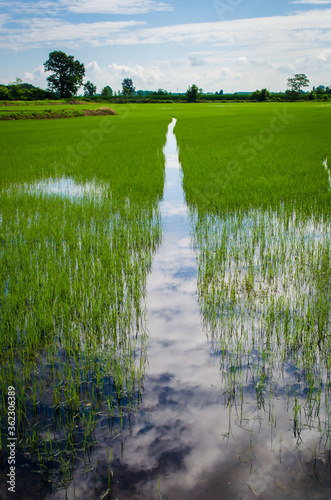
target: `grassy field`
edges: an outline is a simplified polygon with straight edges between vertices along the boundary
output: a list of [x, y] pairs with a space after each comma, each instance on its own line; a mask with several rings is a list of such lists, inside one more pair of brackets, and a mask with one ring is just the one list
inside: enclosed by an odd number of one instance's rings
[[198, 208], [200, 212], [205, 209], [219, 212], [254, 207], [264, 207], [286, 205], [309, 209], [316, 205], [330, 207], [330, 195], [327, 172], [322, 166], [323, 159], [330, 155], [330, 139], [331, 105], [318, 103], [288, 104], [261, 103], [263, 104], [212, 105], [200, 106], [198, 114], [194, 105], [174, 113], [178, 121], [175, 131], [180, 149], [180, 158], [184, 172], [184, 188], [188, 205]]
[[[328, 172], [322, 163], [330, 154], [331, 105], [316, 103], [290, 104], [194, 104], [112, 105], [118, 115], [101, 117], [79, 117], [68, 120], [16, 120], [0, 122], [2, 142], [0, 188], [1, 327], [0, 346], [3, 357], [0, 369], [2, 453], [6, 451], [7, 386], [15, 386], [17, 402], [17, 438], [29, 465], [59, 484], [67, 484], [73, 476], [76, 457], [88, 455], [98, 427], [104, 420], [111, 421], [116, 434], [138, 407], [146, 363], [147, 345], [143, 309], [146, 281], [154, 254], [161, 241], [159, 205], [164, 187], [164, 160], [162, 149], [172, 115], [179, 120], [175, 128], [183, 171], [183, 187], [192, 218], [192, 237], [197, 252], [199, 301], [207, 337], [220, 357], [220, 366], [231, 405], [241, 400], [253, 383], [258, 410], [282, 387], [289, 395], [294, 433], [302, 432], [301, 408], [307, 409], [305, 426], [312, 425], [316, 411], [327, 428], [330, 422], [329, 401], [331, 372], [330, 287], [330, 190]], [[293, 391], [299, 377], [302, 385], [300, 391]], [[96, 110], [100, 103], [87, 106]]]
[[[161, 197], [163, 190], [163, 169], [162, 142], [160, 138], [164, 133], [163, 142], [165, 138], [167, 122], [172, 119], [151, 109], [148, 113], [140, 113], [127, 106], [117, 106], [121, 113], [116, 116], [75, 118], [68, 120], [28, 120], [5, 122], [0, 123], [0, 129], [5, 146], [2, 152], [2, 163], [6, 166], [0, 178], [0, 186], [42, 178], [67, 176], [82, 180], [94, 178], [111, 183], [114, 193], [128, 194], [132, 197], [144, 197], [145, 190], [153, 186], [152, 191]], [[159, 166], [155, 169], [155, 160]], [[90, 109], [96, 109], [93, 104]]]

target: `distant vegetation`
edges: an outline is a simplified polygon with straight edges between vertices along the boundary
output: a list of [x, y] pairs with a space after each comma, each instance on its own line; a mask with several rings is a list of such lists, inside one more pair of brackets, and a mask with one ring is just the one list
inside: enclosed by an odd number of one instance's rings
[[331, 94], [331, 85], [326, 87], [322, 85], [315, 87], [310, 91], [305, 92], [303, 88], [309, 87], [309, 80], [305, 74], [296, 74], [287, 80], [288, 89], [284, 92], [273, 93], [265, 88], [251, 92], [244, 92], [224, 93], [223, 90], [205, 93], [196, 84], [192, 84], [185, 93], [174, 93], [160, 88], [156, 91], [142, 90], [136, 90], [132, 78], [124, 78], [121, 91], [115, 92], [108, 84], [97, 94], [97, 87], [89, 79], [84, 85], [85, 68], [84, 64], [61, 51], [54, 51], [49, 54], [49, 58], [44, 64], [45, 71], [53, 73], [47, 77], [49, 89], [45, 90], [31, 84], [25, 83], [19, 78], [7, 85], [0, 84], [0, 101], [24, 101], [72, 99], [83, 85], [84, 100], [111, 100], [111, 102], [147, 102], [170, 101], [191, 102], [216, 100], [221, 101], [253, 101], [257, 102], [274, 101], [321, 100], [328, 101]]

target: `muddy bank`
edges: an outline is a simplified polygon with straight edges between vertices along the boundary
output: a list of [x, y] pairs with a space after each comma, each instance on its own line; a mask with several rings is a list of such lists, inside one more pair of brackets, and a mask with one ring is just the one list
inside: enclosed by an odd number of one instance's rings
[[116, 112], [112, 109], [108, 107], [102, 107], [97, 109], [91, 110], [93, 109], [74, 110], [70, 108], [58, 111], [49, 110], [35, 111], [29, 111], [5, 112], [4, 114], [0, 113], [0, 120], [10, 120], [33, 119], [52, 119], [71, 118], [83, 116], [99, 116], [116, 115]]

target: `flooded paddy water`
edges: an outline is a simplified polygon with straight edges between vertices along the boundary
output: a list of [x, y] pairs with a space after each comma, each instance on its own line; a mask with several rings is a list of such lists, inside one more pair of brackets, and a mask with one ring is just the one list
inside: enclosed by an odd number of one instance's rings
[[[161, 206], [140, 219], [145, 229], [153, 234], [145, 251], [132, 254], [131, 260], [137, 267], [146, 258], [146, 267], [136, 275], [135, 285], [143, 289], [140, 306], [131, 299], [129, 282], [124, 281], [122, 297], [126, 318], [118, 327], [129, 331], [126, 347], [131, 354], [130, 361], [140, 367], [139, 375], [125, 376], [134, 387], [127, 402], [118, 389], [119, 381], [113, 371], [111, 383], [105, 376], [112, 360], [119, 364], [125, 349], [118, 353], [111, 343], [93, 347], [94, 362], [101, 363], [104, 350], [114, 349], [114, 356], [104, 364], [104, 391], [108, 396], [118, 392], [118, 398], [109, 418], [101, 403], [83, 459], [81, 443], [68, 466], [75, 469], [63, 483], [63, 473], [46, 481], [37, 474], [33, 478], [21, 455], [17, 474], [17, 498], [73, 499], [163, 500], [276, 499], [327, 499], [331, 497], [330, 416], [330, 241], [330, 220], [301, 219], [298, 215], [255, 210], [245, 214], [200, 216], [186, 205], [173, 122], [169, 126], [165, 148], [165, 185]], [[73, 199], [91, 195], [98, 201], [102, 187], [90, 184], [84, 188], [70, 179], [63, 178], [34, 187], [44, 195], [62, 195]], [[14, 498], [5, 485], [6, 466], [1, 473], [0, 499]], [[78, 337], [79, 344], [86, 348], [87, 334]], [[98, 390], [86, 388], [97, 400]], [[105, 319], [100, 325], [101, 332], [106, 330]], [[49, 459], [44, 467], [53, 467]], [[99, 231], [92, 229], [91, 238]], [[77, 432], [74, 439], [82, 439]], [[63, 484], [59, 489], [56, 479]]]

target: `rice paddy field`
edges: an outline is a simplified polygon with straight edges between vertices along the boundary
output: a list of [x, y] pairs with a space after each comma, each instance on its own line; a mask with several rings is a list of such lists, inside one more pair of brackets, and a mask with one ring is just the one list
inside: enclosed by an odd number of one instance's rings
[[[0, 293], [0, 393], [0, 497], [23, 499], [193, 500], [210, 499], [329, 499], [331, 494], [331, 165], [331, 105], [318, 103], [244, 103], [233, 104], [199, 103], [191, 104], [110, 105], [117, 114], [53, 120], [32, 119], [1, 121], [0, 228], [1, 286]], [[61, 112], [73, 116], [66, 104]], [[10, 114], [23, 113], [12, 105]]]

